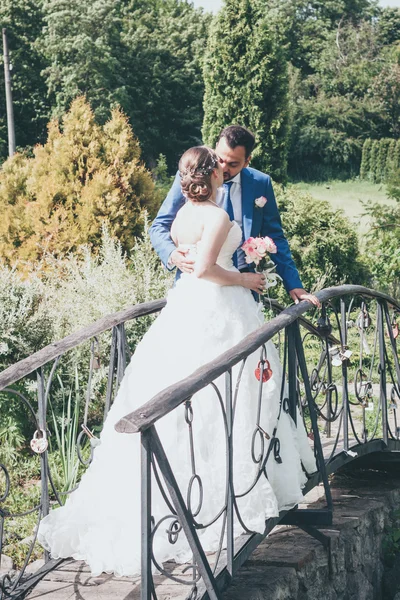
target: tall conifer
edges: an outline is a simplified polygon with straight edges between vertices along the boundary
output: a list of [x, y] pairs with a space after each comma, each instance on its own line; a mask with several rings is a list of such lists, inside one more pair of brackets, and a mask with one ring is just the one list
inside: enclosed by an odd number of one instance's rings
[[205, 89], [203, 135], [204, 141], [210, 145], [214, 145], [221, 129], [227, 125], [236, 123], [250, 128], [256, 136], [257, 146], [253, 155], [252, 165], [271, 174], [278, 181], [286, 180], [287, 160], [288, 117], [288, 78], [286, 48], [276, 10], [266, 10], [265, 4], [258, 0], [226, 0], [225, 5], [215, 18], [211, 28], [204, 69]]

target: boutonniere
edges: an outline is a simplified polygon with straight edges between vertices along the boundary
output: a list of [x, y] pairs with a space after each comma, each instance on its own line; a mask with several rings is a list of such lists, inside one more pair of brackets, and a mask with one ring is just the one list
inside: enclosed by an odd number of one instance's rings
[[263, 208], [267, 202], [267, 198], [263, 196], [259, 197], [260, 198], [255, 199], [255, 206], [258, 208]]

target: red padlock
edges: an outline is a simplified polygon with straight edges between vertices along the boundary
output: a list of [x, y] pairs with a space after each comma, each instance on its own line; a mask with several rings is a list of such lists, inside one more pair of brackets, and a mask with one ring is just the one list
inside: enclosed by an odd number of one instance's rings
[[[262, 382], [266, 382], [271, 378], [273, 373], [268, 360], [265, 360], [264, 365], [264, 367], [262, 375]], [[258, 361], [258, 366], [255, 370], [255, 376], [258, 381], [260, 381], [261, 373], [261, 367], [262, 361]]]

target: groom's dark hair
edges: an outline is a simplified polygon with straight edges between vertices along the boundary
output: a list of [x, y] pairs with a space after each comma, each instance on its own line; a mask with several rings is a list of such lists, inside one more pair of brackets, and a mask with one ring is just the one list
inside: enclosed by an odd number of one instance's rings
[[245, 150], [246, 158], [248, 158], [254, 148], [255, 144], [255, 137], [251, 131], [242, 126], [238, 125], [232, 125], [227, 127], [222, 130], [217, 141], [219, 142], [222, 138], [225, 138], [229, 147], [233, 149], [239, 146], [244, 146]]

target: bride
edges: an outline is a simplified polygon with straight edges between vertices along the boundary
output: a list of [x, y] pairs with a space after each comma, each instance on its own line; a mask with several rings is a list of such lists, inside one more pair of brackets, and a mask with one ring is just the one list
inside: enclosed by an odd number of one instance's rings
[[[217, 191], [223, 182], [223, 171], [213, 150], [203, 146], [189, 149], [182, 157], [179, 166], [182, 190], [188, 201], [180, 210], [172, 226], [171, 234], [177, 246], [187, 245], [194, 263], [194, 273], [184, 273], [168, 296], [166, 306], [138, 345], [107, 418], [94, 457], [77, 490], [72, 493], [65, 505], [52, 511], [40, 523], [38, 540], [53, 558], [70, 557], [87, 561], [94, 575], [106, 572], [130, 576], [140, 572], [140, 436], [117, 433], [114, 427], [118, 421], [168, 386], [184, 378], [234, 345], [263, 324], [261, 306], [254, 302], [251, 291], [262, 293], [266, 279], [261, 273], [240, 273], [233, 265], [232, 256], [241, 242], [241, 228], [215, 203]], [[299, 414], [296, 428], [290, 416], [280, 407], [282, 371], [278, 355], [273, 343], [269, 342], [265, 349], [274, 375], [263, 386], [261, 404], [258, 397], [259, 385], [254, 373], [259, 357], [257, 353], [248, 357], [241, 373], [234, 413], [233, 446], [233, 484], [242, 523], [251, 531], [264, 532], [266, 519], [277, 516], [280, 510], [292, 508], [302, 499], [302, 489], [307, 479], [306, 473], [315, 471], [315, 460]], [[226, 460], [224, 424], [215, 388], [208, 385], [192, 398], [194, 452], [196, 471], [203, 485], [204, 497], [196, 523], [211, 523], [225, 503]], [[158, 422], [156, 428], [180, 488], [185, 496], [193, 472], [184, 406], [180, 406]], [[252, 486], [258, 467], [252, 456], [252, 440], [258, 423], [270, 438], [275, 430], [280, 443], [280, 454], [269, 457], [266, 468], [256, 485]], [[173, 559], [180, 562], [190, 559], [191, 554], [182, 532], [172, 546], [161, 526], [154, 538], [153, 551], [158, 564]], [[222, 516], [209, 527], [198, 529], [198, 535], [205, 551], [217, 549], [221, 533]], [[153, 480], [151, 513], [157, 523], [171, 513], [157, 485]], [[214, 382], [224, 398], [224, 377]], [[244, 531], [240, 521], [235, 519], [235, 536]], [[240, 364], [232, 372], [234, 385], [238, 377]]]

